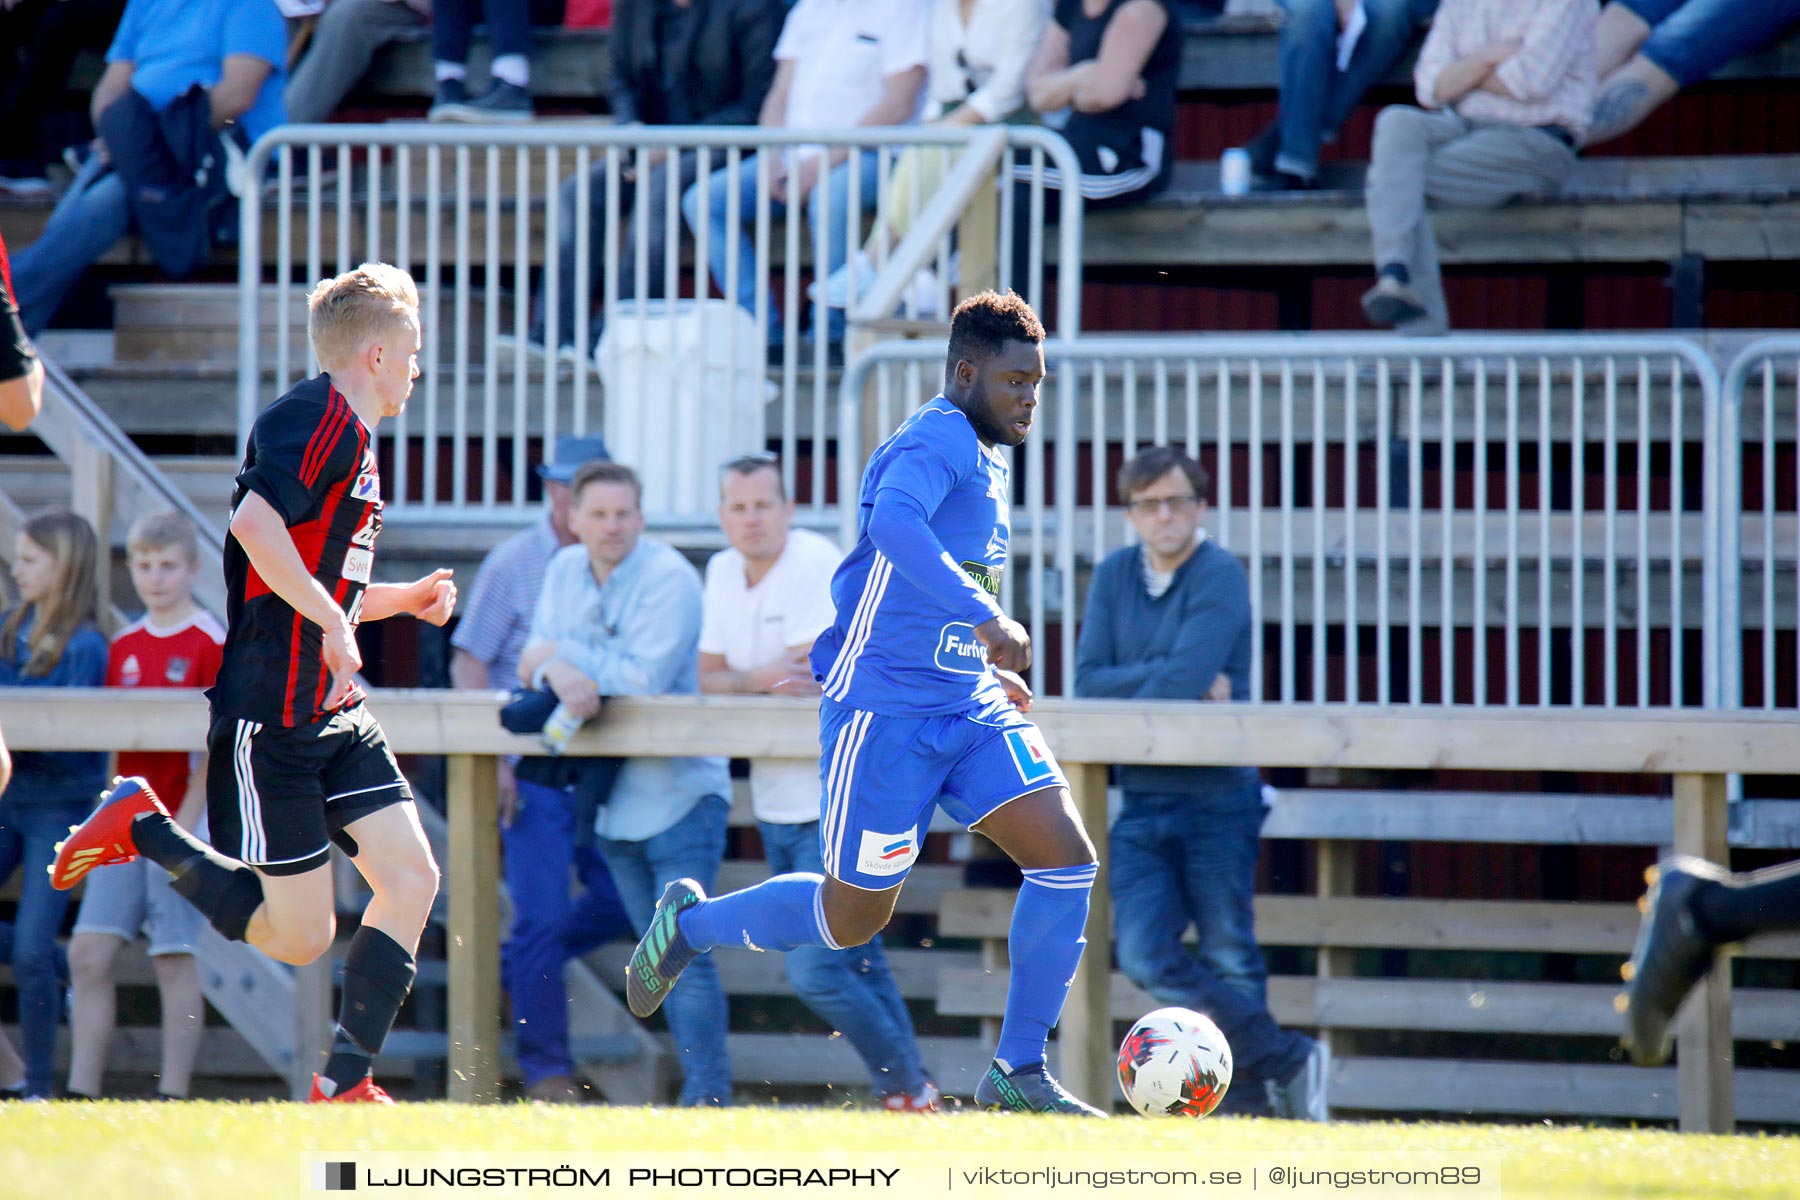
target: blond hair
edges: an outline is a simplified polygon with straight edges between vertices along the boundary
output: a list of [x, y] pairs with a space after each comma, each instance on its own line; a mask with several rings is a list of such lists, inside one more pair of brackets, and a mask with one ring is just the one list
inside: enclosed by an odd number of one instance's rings
[[30, 678], [48, 675], [59, 662], [72, 636], [85, 623], [97, 623], [99, 596], [97, 582], [98, 541], [92, 526], [75, 512], [56, 509], [31, 517], [22, 526], [24, 535], [50, 555], [56, 563], [55, 581], [48, 596], [42, 601], [18, 606], [0, 625], [0, 646], [10, 658], [28, 609], [38, 609], [29, 636], [29, 655], [22, 673]]
[[416, 327], [420, 301], [415, 283], [407, 272], [386, 263], [365, 263], [351, 271], [318, 283], [308, 297], [310, 338], [315, 358], [325, 370], [343, 367], [368, 344], [397, 330]]
[[182, 550], [190, 564], [199, 564], [198, 532], [192, 520], [176, 510], [164, 510], [146, 514], [138, 518], [131, 527], [127, 539], [127, 551], [133, 553], [171, 548]]

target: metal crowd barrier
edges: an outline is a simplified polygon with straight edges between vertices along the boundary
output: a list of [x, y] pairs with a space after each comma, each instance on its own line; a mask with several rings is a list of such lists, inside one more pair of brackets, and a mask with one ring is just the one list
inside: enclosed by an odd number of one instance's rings
[[[367, 259], [390, 261], [415, 273], [423, 298], [423, 376], [406, 414], [382, 427], [390, 518], [517, 523], [527, 518], [527, 440], [605, 431], [617, 458], [637, 466], [650, 486], [645, 508], [653, 525], [711, 524], [716, 463], [733, 453], [780, 444], [789, 487], [809, 524], [829, 525], [826, 441], [835, 435], [831, 377], [838, 367], [824, 337], [802, 338], [802, 312], [821, 330], [829, 323], [823, 294], [806, 296], [805, 276], [823, 279], [835, 209], [841, 230], [853, 298], [872, 281], [855, 256], [870, 226], [909, 216], [913, 235], [890, 250], [936, 271], [934, 291], [893, 288], [899, 316], [945, 316], [956, 264], [942, 203], [914, 186], [903, 213], [893, 207], [890, 184], [905, 151], [942, 155], [963, 196], [992, 195], [997, 213], [981, 260], [1045, 311], [1045, 250], [1075, 267], [1054, 277], [1057, 329], [1070, 336], [1079, 328], [1080, 205], [1075, 202], [1054, 234], [1044, 225], [1046, 174], [1080, 169], [1067, 143], [1053, 131], [1017, 126], [962, 130], [919, 126], [796, 132], [761, 128], [659, 128], [540, 122], [521, 129], [390, 124], [280, 127], [259, 140], [248, 155], [249, 178], [269, 180], [241, 201], [239, 436], [264, 404], [316, 368], [305, 344], [303, 286]], [[775, 162], [810, 149], [855, 159], [841, 198], [822, 188], [815, 221], [806, 221], [798, 204], [781, 209]], [[550, 314], [564, 303], [563, 266], [600, 284], [597, 305], [578, 283], [573, 297], [574, 355], [536, 354], [527, 346], [529, 297], [538, 289]], [[750, 311], [707, 296], [738, 294], [741, 268], [734, 255], [716, 280], [705, 269], [715, 236], [704, 217], [714, 194], [723, 197], [725, 229], [742, 228], [754, 249]], [[652, 241], [651, 187], [636, 187], [625, 206], [621, 186], [633, 179], [660, 182], [661, 220], [680, 237]], [[1002, 155], [1030, 169], [1023, 191], [986, 184]], [[602, 313], [618, 344], [611, 359], [588, 341], [591, 319]], [[613, 389], [631, 394], [630, 403], [607, 405], [593, 359], [614, 363]], [[689, 162], [700, 220], [691, 229], [680, 212]], [[889, 267], [890, 239], [874, 238], [870, 271]], [[1013, 230], [1022, 221], [1030, 263], [1013, 261]], [[771, 324], [785, 335], [780, 354], [764, 356]], [[558, 200], [567, 179], [572, 208]]]
[[[1177, 442], [1201, 460], [1215, 479], [1208, 531], [1246, 563], [1255, 608], [1252, 700], [1612, 707], [1717, 703], [1721, 665], [1703, 651], [1720, 605], [1712, 423], [1719, 390], [1717, 369], [1692, 343], [1669, 336], [1459, 336], [1426, 342], [1383, 336], [1307, 335], [1246, 337], [1151, 336], [1054, 339], [1047, 348], [1046, 430], [1019, 453], [1015, 547], [1028, 558], [1026, 605], [1040, 647], [1051, 618], [1059, 618], [1063, 689], [1074, 687], [1077, 575], [1131, 537], [1110, 485], [1121, 462], [1148, 443]], [[846, 373], [839, 420], [848, 445], [864, 444], [936, 390], [941, 346], [886, 343], [857, 360]], [[842, 455], [840, 492], [853, 495], [860, 457]], [[854, 510], [842, 512], [841, 536], [854, 535]]]
[[[1721, 520], [1722, 602], [1719, 648], [1723, 670], [1722, 703], [1733, 707], [1790, 708], [1800, 706], [1795, 689], [1800, 683], [1800, 452], [1796, 423], [1800, 399], [1800, 334], [1763, 338], [1745, 347], [1727, 369], [1722, 387], [1719, 419]], [[1779, 666], [1784, 660], [1789, 669], [1784, 683]]]

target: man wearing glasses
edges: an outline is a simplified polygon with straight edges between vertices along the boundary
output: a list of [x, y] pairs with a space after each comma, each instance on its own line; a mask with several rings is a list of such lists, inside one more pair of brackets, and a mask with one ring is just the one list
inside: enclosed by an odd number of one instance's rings
[[[1237, 1077], [1263, 1081], [1273, 1114], [1290, 1119], [1325, 1120], [1328, 1050], [1324, 1044], [1277, 1026], [1267, 1007], [1265, 968], [1254, 936], [1252, 902], [1261, 828], [1267, 812], [1258, 769], [1247, 767], [1162, 767], [1125, 765], [1118, 770], [1124, 808], [1111, 833], [1110, 887], [1120, 968], [1158, 1000], [1204, 1012], [1220, 1026], [1235, 1052]], [[1078, 643], [1076, 694], [1087, 697], [1176, 700], [1248, 700], [1253, 610], [1245, 573], [1237, 559], [1205, 534], [1207, 473], [1198, 462], [1171, 446], [1147, 449], [1124, 465], [1116, 484], [1138, 542], [1111, 554], [1095, 568]], [[1190, 923], [1198, 931], [1198, 955], [1190, 953], [1180, 940]]]

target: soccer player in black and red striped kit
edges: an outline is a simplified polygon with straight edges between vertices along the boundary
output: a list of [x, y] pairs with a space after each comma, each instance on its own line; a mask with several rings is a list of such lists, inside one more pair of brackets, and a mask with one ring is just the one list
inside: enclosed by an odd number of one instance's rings
[[171, 872], [175, 887], [223, 933], [293, 965], [309, 963], [329, 952], [336, 929], [328, 847], [334, 843], [348, 853], [375, 893], [346, 955], [339, 1017], [328, 1061], [312, 1085], [311, 1100], [391, 1102], [369, 1069], [413, 983], [417, 943], [437, 890], [438, 874], [409, 789], [353, 675], [360, 666], [355, 626], [404, 612], [442, 626], [453, 612], [457, 592], [445, 569], [408, 584], [372, 584], [372, 557], [383, 509], [372, 436], [380, 419], [401, 413], [417, 376], [418, 292], [407, 273], [386, 264], [366, 264], [318, 286], [309, 297], [309, 335], [324, 373], [298, 385], [257, 417], [238, 478], [225, 557], [229, 624], [218, 681], [212, 689], [207, 790], [212, 847], [182, 830], [140, 777], [118, 782], [59, 850], [50, 870], [54, 886], [68, 888], [94, 866], [145, 856]]

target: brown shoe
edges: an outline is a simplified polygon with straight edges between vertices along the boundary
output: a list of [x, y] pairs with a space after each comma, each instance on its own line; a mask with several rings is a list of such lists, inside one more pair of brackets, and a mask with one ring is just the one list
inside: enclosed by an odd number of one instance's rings
[[527, 1099], [534, 1103], [555, 1104], [579, 1104], [585, 1101], [584, 1090], [568, 1074], [558, 1074], [543, 1078], [526, 1087], [525, 1092]]

